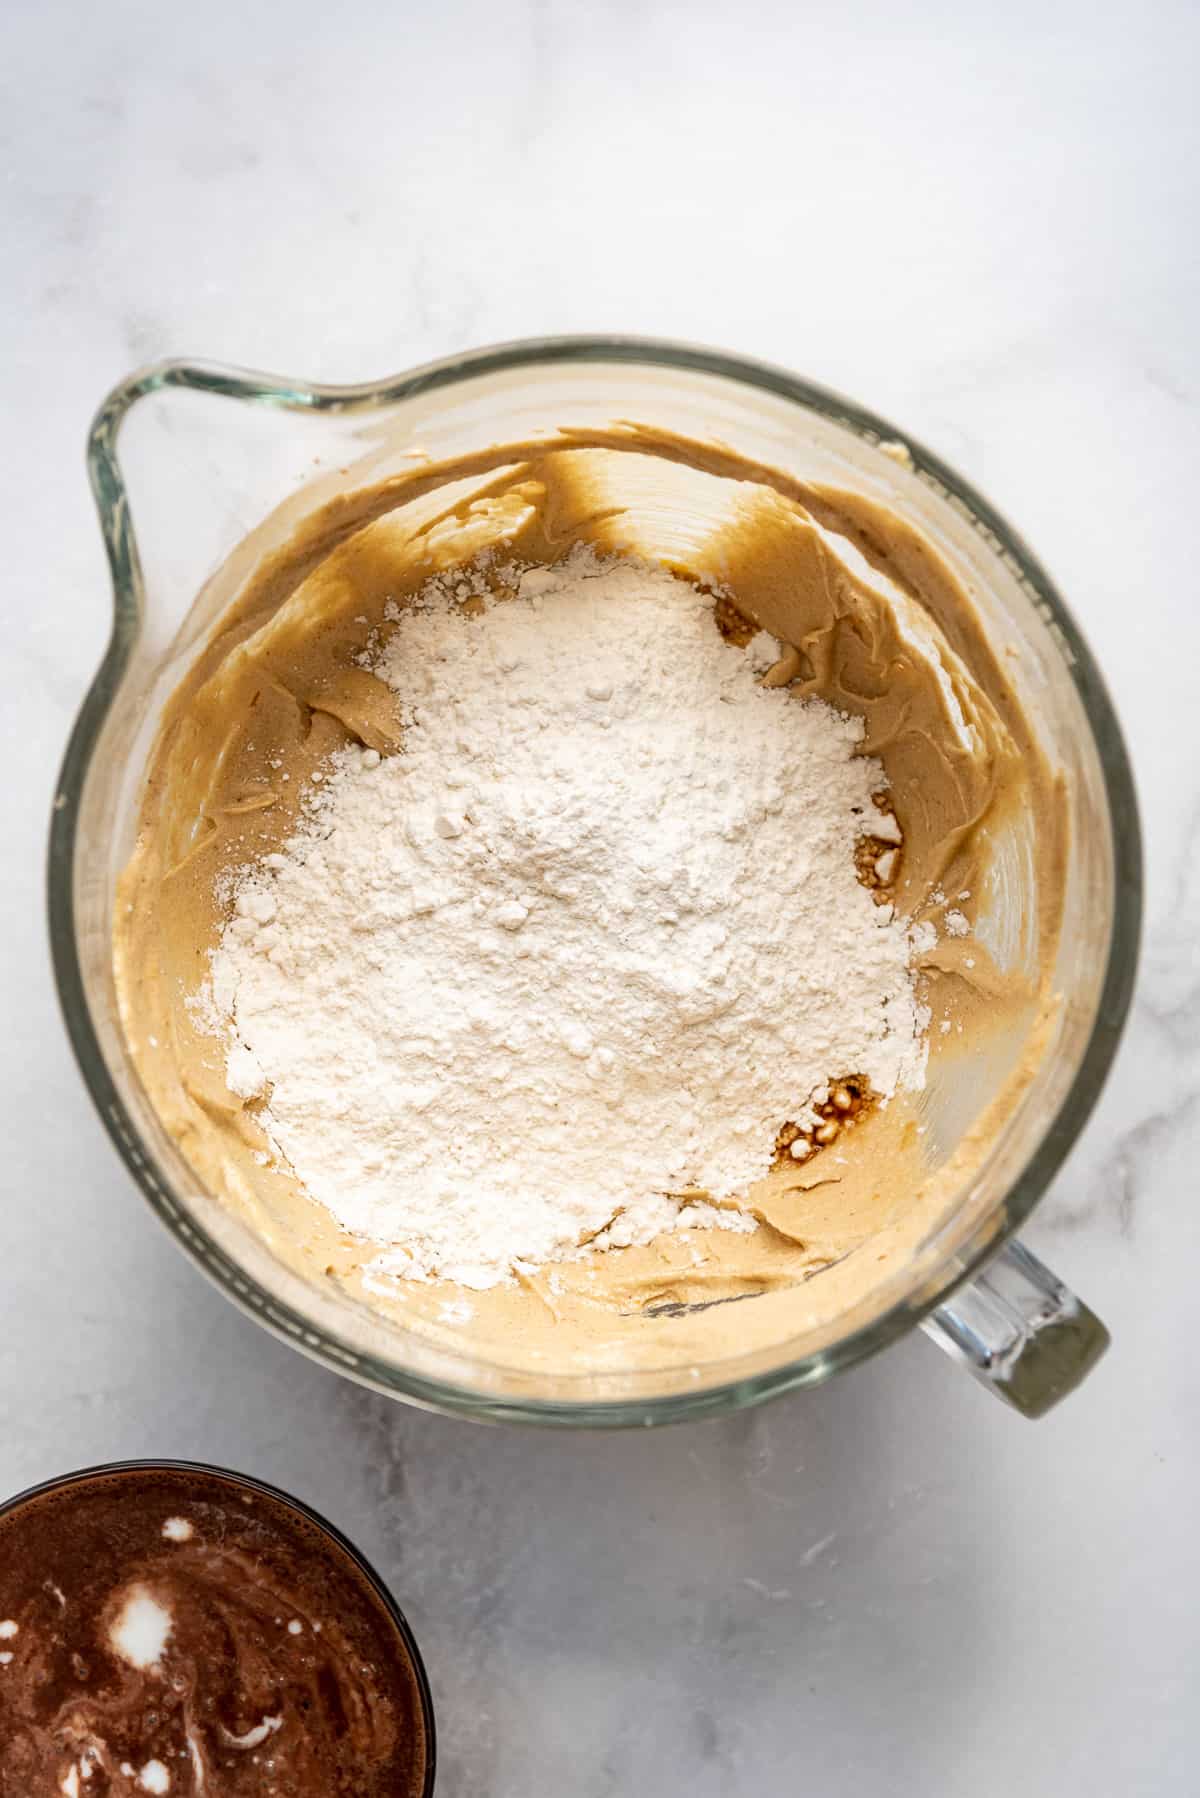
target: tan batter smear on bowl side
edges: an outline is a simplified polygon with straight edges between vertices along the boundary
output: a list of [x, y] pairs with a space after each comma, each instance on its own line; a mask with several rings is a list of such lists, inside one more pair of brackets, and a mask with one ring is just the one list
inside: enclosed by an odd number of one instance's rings
[[[1035, 1075], [1054, 1005], [1047, 984], [1060, 918], [1066, 821], [1063, 795], [963, 587], [922, 533], [874, 499], [799, 481], [722, 449], [631, 425], [510, 445], [397, 475], [329, 502], [253, 570], [167, 705], [149, 767], [135, 851], [119, 887], [114, 946], [117, 992], [131, 1052], [155, 1109], [207, 1190], [241, 1216], [288, 1267], [448, 1346], [501, 1366], [551, 1373], [709, 1364], [781, 1344], [861, 1314], [941, 1219]], [[581, 543], [604, 553], [634, 553], [734, 597], [737, 612], [791, 647], [781, 679], [865, 720], [862, 753], [882, 759], [905, 840], [893, 897], [901, 910], [937, 930], [921, 976], [932, 1013], [931, 1066], [1019, 1027], [1028, 1045], [997, 1097], [941, 1167], [931, 1166], [917, 1107], [903, 1096], [848, 1123], [829, 1146], [799, 1164], [787, 1155], [748, 1195], [758, 1231], [680, 1233], [525, 1275], [519, 1285], [466, 1293], [445, 1281], [402, 1283], [392, 1298], [363, 1287], [362, 1270], [379, 1246], [350, 1239], [283, 1168], [264, 1165], [268, 1147], [254, 1109], [226, 1087], [223, 1044], [199, 1032], [185, 1002], [200, 988], [223, 923], [230, 873], [276, 849], [294, 830], [306, 781], [332, 750], [356, 740], [387, 755], [400, 746], [392, 693], [355, 661], [392, 602], [487, 548], [531, 565], [555, 563]], [[946, 930], [945, 913], [960, 910], [973, 925], [1002, 838], [1024, 830], [1039, 902], [1026, 966], [1001, 969], [976, 937]], [[690, 486], [689, 511], [716, 521], [685, 557], [664, 557], [639, 520], [662, 465]]]

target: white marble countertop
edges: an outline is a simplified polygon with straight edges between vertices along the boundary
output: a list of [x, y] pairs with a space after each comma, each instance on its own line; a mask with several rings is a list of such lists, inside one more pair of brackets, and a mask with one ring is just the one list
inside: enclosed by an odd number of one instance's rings
[[[210, 1459], [256, 1472], [312, 1500], [363, 1544], [405, 1603], [430, 1663], [447, 1794], [908, 1794], [1192, 1794], [1200, 1783], [1197, 1482], [1200, 1477], [1200, 1372], [1190, 1336], [1200, 1225], [1200, 718], [1194, 528], [1200, 439], [1196, 73], [1200, 17], [1193, 5], [863, 4], [824, 8], [629, 3], [255, 8], [217, 0], [193, 11], [119, 3], [11, 9], [0, 42], [4, 391], [12, 438], [3, 498], [6, 564], [2, 1102], [4, 1191], [0, 1220], [0, 1493], [88, 1461], [151, 1453]], [[327, 379], [367, 378], [481, 341], [595, 328], [704, 340], [781, 362], [861, 398], [945, 454], [1017, 522], [1059, 579], [1109, 675], [1141, 781], [1149, 867], [1148, 922], [1138, 1000], [1106, 1097], [1027, 1237], [1108, 1320], [1115, 1347], [1086, 1388], [1038, 1426], [1007, 1413], [919, 1339], [819, 1391], [713, 1425], [590, 1439], [479, 1429], [398, 1408], [311, 1365], [246, 1322], [191, 1269], [146, 1211], [92, 1114], [56, 1014], [42, 920], [43, 841], [59, 752], [107, 632], [107, 581], [81, 462], [85, 427], [101, 394], [136, 363], [179, 352]]]

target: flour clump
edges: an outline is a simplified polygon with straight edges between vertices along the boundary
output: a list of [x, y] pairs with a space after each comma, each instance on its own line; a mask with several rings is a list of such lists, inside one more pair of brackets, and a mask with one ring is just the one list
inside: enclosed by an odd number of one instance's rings
[[492, 594], [483, 578], [440, 577], [394, 613], [387, 639], [368, 652], [369, 666], [394, 691], [404, 739], [398, 755], [347, 747], [331, 757], [291, 840], [240, 877], [210, 976], [209, 1008], [227, 1037], [228, 1085], [258, 1109], [276, 1152], [348, 1232], [381, 1246], [375, 1273], [488, 1287], [529, 1266], [649, 1241], [678, 1228], [755, 1230], [740, 1202], [775, 1160], [780, 1129], [812, 1118], [832, 1078], [854, 1075], [882, 1099], [923, 1081], [925, 1014], [915, 994], [909, 927], [856, 873], [856, 849], [880, 824], [881, 765], [859, 752], [863, 723], [769, 683], [778, 646], [761, 631], [743, 649], [716, 629], [712, 595], [654, 566], [577, 550], [559, 566], [511, 573], [512, 596]]

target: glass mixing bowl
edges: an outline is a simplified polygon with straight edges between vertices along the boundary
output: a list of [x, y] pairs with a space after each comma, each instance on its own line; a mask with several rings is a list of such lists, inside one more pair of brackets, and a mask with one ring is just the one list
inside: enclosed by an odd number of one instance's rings
[[[314, 386], [207, 365], [166, 362], [129, 378], [103, 404], [89, 438], [89, 466], [113, 576], [114, 622], [110, 645], [70, 737], [54, 806], [48, 871], [52, 951], [66, 1023], [86, 1081], [116, 1147], [152, 1207], [197, 1265], [259, 1322], [332, 1368], [394, 1396], [472, 1418], [590, 1426], [649, 1424], [726, 1411], [822, 1381], [919, 1325], [1024, 1414], [1038, 1416], [1082, 1379], [1108, 1343], [1102, 1324], [1012, 1236], [1047, 1187], [1089, 1115], [1112, 1060], [1134, 985], [1141, 904], [1140, 836], [1130, 767], [1108, 695], [1079, 629], [1037, 560], [993, 508], [933, 455], [868, 411], [781, 370], [711, 351], [629, 337], [534, 340], [474, 352], [372, 385]], [[876, 495], [919, 523], [969, 586], [1067, 790], [1070, 832], [1063, 924], [1053, 977], [1062, 1004], [1036, 1074], [946, 1219], [924, 1237], [906, 1264], [849, 1312], [771, 1349], [687, 1368], [545, 1374], [505, 1367], [428, 1340], [293, 1272], [201, 1186], [153, 1110], [128, 1054], [115, 999], [111, 947], [114, 883], [131, 850], [142, 774], [161, 707], [250, 569], [318, 503], [402, 468], [423, 451], [438, 461], [492, 444], [627, 420], [730, 446], [746, 459]], [[936, 1161], [997, 1091], [1024, 1046], [1016, 1039], [960, 1062], [953, 1080], [932, 1076], [921, 1103]], [[1006, 954], [1028, 952], [1031, 863], [1014, 851], [991, 925]], [[705, 522], [647, 497], [664, 550], [685, 551]]]

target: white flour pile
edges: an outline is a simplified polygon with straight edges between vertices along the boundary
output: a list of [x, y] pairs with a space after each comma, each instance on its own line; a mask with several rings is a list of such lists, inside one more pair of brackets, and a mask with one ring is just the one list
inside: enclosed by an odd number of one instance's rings
[[490, 1286], [524, 1266], [651, 1239], [678, 1226], [753, 1230], [752, 1217], [670, 1196], [695, 1187], [728, 1202], [769, 1169], [779, 1126], [804, 1119], [830, 1076], [864, 1074], [880, 1096], [922, 1081], [925, 1018], [913, 996], [908, 929], [855, 878], [855, 840], [888, 831], [870, 797], [885, 783], [878, 762], [853, 756], [862, 724], [759, 683], [777, 648], [762, 635], [745, 650], [726, 644], [713, 624], [711, 599], [660, 570], [578, 554], [557, 569], [526, 572], [517, 597], [466, 615], [450, 582], [432, 583], [372, 663], [400, 698], [405, 750], [389, 759], [353, 747], [333, 757], [306, 822], [281, 853], [244, 876], [212, 970], [212, 999], [230, 1036], [228, 1081], [243, 1096], [267, 1095], [262, 1119], [280, 1155], [347, 1230], [388, 1247], [379, 1265], [392, 1273]]

